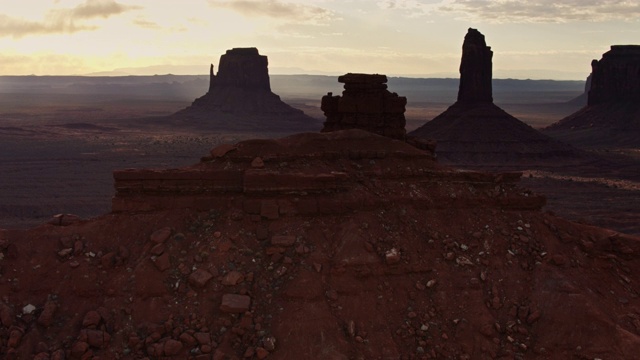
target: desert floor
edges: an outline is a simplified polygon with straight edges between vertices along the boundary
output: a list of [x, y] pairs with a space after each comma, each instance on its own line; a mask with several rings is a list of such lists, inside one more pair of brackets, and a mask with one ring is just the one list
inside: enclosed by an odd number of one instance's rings
[[[160, 126], [139, 125], [133, 119], [167, 115], [187, 106], [190, 102], [147, 100], [128, 101], [51, 95], [27, 98], [9, 94], [0, 100], [0, 200], [0, 228], [25, 228], [43, 223], [58, 213], [72, 213], [88, 219], [109, 212], [113, 191], [112, 170], [127, 168], [174, 168], [195, 163], [212, 148], [221, 143], [230, 143], [249, 138], [283, 136], [275, 133], [249, 133], [237, 134], [206, 132], [196, 133]], [[607, 159], [609, 165], [598, 168], [567, 167], [562, 164], [544, 169], [523, 167], [512, 169], [524, 172], [522, 185], [546, 196], [549, 200], [546, 209], [569, 219], [606, 227], [631, 234], [640, 234], [640, 149], [606, 149], [593, 154]], [[571, 113], [575, 108], [567, 105], [511, 104], [502, 108], [536, 128], [543, 127]], [[442, 103], [415, 103], [407, 109], [407, 130], [412, 130], [443, 111], [449, 105]], [[322, 118], [318, 99], [282, 99], [316, 118]]]

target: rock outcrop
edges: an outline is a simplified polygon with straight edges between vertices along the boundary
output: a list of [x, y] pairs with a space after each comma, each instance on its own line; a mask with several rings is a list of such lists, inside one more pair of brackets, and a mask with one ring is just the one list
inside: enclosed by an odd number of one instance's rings
[[565, 359], [633, 359], [640, 351], [640, 321], [637, 283], [640, 279], [640, 238], [570, 222], [539, 210], [546, 200], [519, 186], [520, 173], [492, 174], [457, 170], [438, 164], [431, 155], [402, 141], [355, 129], [323, 133], [299, 134], [275, 140], [251, 140], [215, 147], [199, 164], [175, 170], [116, 170], [114, 213], [65, 227], [46, 225], [30, 230], [0, 231], [0, 358], [5, 359], [364, 359]]
[[567, 160], [582, 162], [586, 160], [578, 151], [570, 146], [551, 139], [512, 116], [493, 103], [491, 80], [493, 52], [486, 44], [483, 34], [474, 29], [469, 29], [464, 41], [460, 72], [461, 76], [458, 97], [458, 101], [437, 117], [407, 135], [437, 141], [436, 153], [440, 162], [455, 164], [459, 166], [484, 166], [497, 167], [528, 164], [528, 165], [551, 164], [561, 158], [565, 164]]
[[339, 77], [338, 81], [345, 84], [342, 96], [334, 96], [330, 93], [322, 98], [321, 108], [326, 117], [322, 132], [350, 129], [361, 129], [385, 136], [398, 139], [404, 139], [406, 134], [405, 126], [406, 122], [404, 115], [407, 99], [387, 90], [387, 79], [386, 75], [370, 74], [359, 74], [349, 73]]
[[587, 106], [575, 113], [544, 129], [547, 134], [565, 141], [584, 147], [627, 147], [636, 148], [640, 147], [640, 45], [613, 45], [610, 50], [603, 55], [601, 60], [592, 60], [591, 82], [588, 92]]
[[218, 73], [214, 76], [214, 65], [210, 65], [210, 83], [208, 92], [203, 96], [197, 99], [187, 108], [180, 111], [173, 115], [172, 119], [186, 126], [193, 126], [232, 131], [264, 131], [285, 132], [308, 131], [318, 130], [320, 126], [319, 121], [307, 116], [300, 110], [292, 107], [281, 100], [279, 96], [271, 91], [268, 69], [268, 60], [266, 56], [260, 55], [256, 48], [233, 48], [222, 55], [219, 62]]
[[[216, 148], [197, 165], [181, 169], [165, 170], [126, 170], [114, 172], [116, 194], [113, 200], [113, 211], [144, 211], [183, 208], [206, 210], [227, 204], [231, 199], [242, 202], [249, 213], [265, 214], [274, 194], [293, 194], [289, 200], [281, 199], [271, 215], [276, 218], [284, 213], [312, 215], [351, 211], [385, 205], [377, 200], [375, 195], [361, 189], [363, 182], [376, 180], [378, 187], [401, 179], [432, 183], [434, 187], [457, 188], [468, 181], [490, 193], [496, 184], [509, 187], [520, 177], [516, 174], [503, 174], [498, 177], [481, 173], [452, 171], [437, 164], [429, 151], [421, 150], [403, 141], [395, 140], [358, 129], [324, 133], [305, 133], [277, 140], [249, 140], [231, 146], [223, 145]], [[536, 197], [522, 197], [516, 192], [508, 196], [476, 195], [462, 202], [468, 207], [470, 202], [479, 206], [496, 206], [526, 209], [542, 207], [544, 200]], [[449, 197], [450, 193], [433, 191], [423, 197], [402, 193], [394, 194], [396, 203], [432, 204], [437, 207]], [[326, 163], [345, 163], [345, 172], [326, 167]]]

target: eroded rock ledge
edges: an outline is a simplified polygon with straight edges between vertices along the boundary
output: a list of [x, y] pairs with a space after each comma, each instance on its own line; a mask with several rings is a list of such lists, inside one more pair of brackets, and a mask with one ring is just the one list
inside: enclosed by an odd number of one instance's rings
[[490, 174], [449, 169], [436, 163], [431, 153], [416, 148], [402, 141], [395, 140], [360, 130], [346, 130], [323, 134], [306, 133], [275, 140], [251, 140], [216, 148], [197, 165], [179, 169], [157, 170], [123, 170], [114, 172], [116, 195], [113, 200], [113, 211], [147, 211], [178, 208], [209, 209], [225, 209], [232, 206], [241, 208], [248, 213], [274, 218], [290, 215], [338, 214], [367, 209], [381, 208], [400, 203], [409, 203], [417, 207], [434, 208], [492, 207], [518, 209], [539, 209], [546, 203], [543, 197], [533, 195], [517, 186], [520, 173]]

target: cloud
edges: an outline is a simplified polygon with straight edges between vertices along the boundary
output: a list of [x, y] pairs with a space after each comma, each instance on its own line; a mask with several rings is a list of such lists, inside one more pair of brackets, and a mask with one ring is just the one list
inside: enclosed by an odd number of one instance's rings
[[464, 19], [481, 20], [496, 23], [527, 22], [532, 23], [560, 23], [577, 21], [598, 22], [614, 20], [623, 21], [637, 21], [640, 16], [640, 1], [636, 0], [531, 0], [444, 0], [438, 8], [439, 11], [447, 13], [459, 13]]
[[437, 7], [442, 4], [442, 0], [381, 0], [377, 2], [378, 7], [385, 10], [391, 10], [402, 11], [408, 14], [409, 17], [418, 17], [430, 14], [435, 10], [437, 10]]
[[106, 18], [123, 13], [129, 10], [136, 9], [139, 7], [124, 5], [119, 3], [114, 0], [87, 0], [85, 3], [77, 6], [71, 10], [71, 17], [75, 19], [87, 19], [99, 17]]
[[317, 24], [324, 23], [336, 17], [333, 11], [321, 7], [310, 5], [306, 5], [289, 2], [285, 2], [278, 0], [209, 0], [209, 4], [215, 7], [227, 8], [248, 16], [262, 16], [276, 18], [291, 21], [302, 21]]
[[130, 10], [137, 9], [139, 7], [123, 5], [113, 0], [86, 0], [85, 2], [73, 8], [59, 9], [50, 10], [42, 21], [34, 21], [22, 19], [0, 14], [0, 36], [11, 36], [15, 38], [19, 38], [25, 36], [39, 34], [64, 33], [72, 33], [80, 31], [92, 30], [96, 29], [96, 26], [88, 25], [83, 21], [95, 18], [106, 18], [123, 13]]
[[138, 18], [133, 21], [134, 24], [140, 27], [147, 29], [159, 29], [160, 27], [156, 22], [150, 21], [144, 19]]

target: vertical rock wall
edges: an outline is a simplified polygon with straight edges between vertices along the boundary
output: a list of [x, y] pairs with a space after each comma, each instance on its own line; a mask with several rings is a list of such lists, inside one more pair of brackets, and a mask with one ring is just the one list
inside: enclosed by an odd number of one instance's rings
[[490, 48], [486, 44], [484, 35], [475, 29], [469, 28], [464, 40], [460, 70], [460, 83], [458, 97], [458, 101], [470, 103], [475, 102], [493, 102], [492, 93], [492, 59], [493, 53]]
[[609, 102], [628, 101], [640, 101], [640, 45], [613, 45], [610, 50], [604, 54], [601, 60], [592, 60], [592, 81], [588, 98], [588, 105], [595, 105]]

